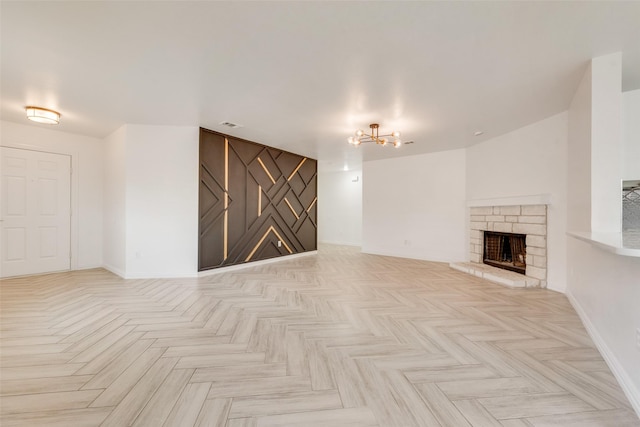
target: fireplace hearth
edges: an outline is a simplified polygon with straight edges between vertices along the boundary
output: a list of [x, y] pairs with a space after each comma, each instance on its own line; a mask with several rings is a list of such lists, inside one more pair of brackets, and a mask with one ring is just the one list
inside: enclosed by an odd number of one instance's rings
[[499, 268], [519, 273], [524, 275], [526, 271], [526, 235], [509, 233], [484, 231], [484, 240], [483, 263], [489, 265]]

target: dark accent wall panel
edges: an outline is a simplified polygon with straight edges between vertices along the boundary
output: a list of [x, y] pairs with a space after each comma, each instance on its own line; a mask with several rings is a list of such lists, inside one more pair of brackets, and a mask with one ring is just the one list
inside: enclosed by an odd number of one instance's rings
[[199, 271], [308, 251], [317, 250], [317, 164], [316, 160], [201, 128], [200, 133], [199, 234]]

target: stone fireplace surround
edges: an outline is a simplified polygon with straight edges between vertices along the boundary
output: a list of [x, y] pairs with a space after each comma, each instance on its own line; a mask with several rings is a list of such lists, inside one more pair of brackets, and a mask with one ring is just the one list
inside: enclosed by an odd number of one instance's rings
[[[547, 284], [547, 205], [543, 204], [533, 205], [477, 206], [470, 207], [470, 263], [459, 263], [452, 266], [453, 268], [500, 283], [511, 286], [538, 287], [546, 288]], [[526, 271], [525, 276], [491, 267], [482, 263], [483, 255], [483, 231], [491, 231], [522, 234], [526, 234]]]

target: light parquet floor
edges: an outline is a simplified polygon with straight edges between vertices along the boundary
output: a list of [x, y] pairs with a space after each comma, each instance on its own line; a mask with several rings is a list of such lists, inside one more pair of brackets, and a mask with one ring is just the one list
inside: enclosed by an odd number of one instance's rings
[[356, 248], [322, 245], [317, 255], [195, 279], [123, 280], [101, 269], [6, 280], [1, 282], [0, 426], [218, 426], [237, 427], [316, 426], [640, 426], [621, 390], [564, 295], [541, 289], [508, 289], [449, 269], [446, 264], [360, 254]]

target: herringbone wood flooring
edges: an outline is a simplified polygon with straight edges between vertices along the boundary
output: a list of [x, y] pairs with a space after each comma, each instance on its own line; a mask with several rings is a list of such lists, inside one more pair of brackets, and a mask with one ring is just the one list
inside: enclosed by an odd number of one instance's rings
[[101, 269], [7, 280], [1, 283], [1, 426], [252, 426], [636, 426], [640, 423], [564, 295], [541, 289], [509, 289], [451, 270], [445, 264], [360, 254], [356, 248], [323, 245], [317, 255], [196, 279], [123, 280]]

